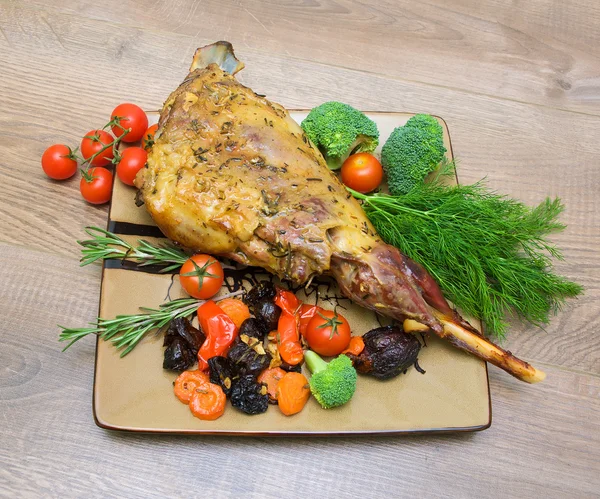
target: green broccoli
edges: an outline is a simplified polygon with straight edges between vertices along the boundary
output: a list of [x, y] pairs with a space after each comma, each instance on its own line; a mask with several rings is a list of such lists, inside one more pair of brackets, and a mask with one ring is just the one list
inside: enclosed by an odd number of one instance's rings
[[350, 154], [358, 152], [373, 152], [378, 144], [379, 133], [376, 124], [361, 112], [347, 104], [332, 101], [323, 104], [312, 109], [301, 125], [306, 134], [322, 153], [330, 169], [335, 170], [339, 169]]
[[352, 364], [350, 358], [342, 354], [328, 363], [320, 357], [314, 352], [309, 350], [305, 352], [305, 361], [312, 374], [309, 384], [312, 393], [323, 408], [327, 409], [339, 406], [348, 402], [354, 394], [356, 387], [357, 377], [357, 373]]
[[395, 128], [382, 148], [381, 161], [387, 177], [390, 194], [397, 195], [405, 194], [424, 181], [425, 177], [435, 169], [444, 157], [446, 150], [443, 143], [443, 131], [441, 125], [432, 116], [420, 114], [409, 119], [405, 126]]
[[433, 116], [426, 114], [416, 114], [408, 120], [404, 126], [407, 127], [417, 128], [433, 136], [438, 136], [443, 138], [443, 129], [439, 122]]

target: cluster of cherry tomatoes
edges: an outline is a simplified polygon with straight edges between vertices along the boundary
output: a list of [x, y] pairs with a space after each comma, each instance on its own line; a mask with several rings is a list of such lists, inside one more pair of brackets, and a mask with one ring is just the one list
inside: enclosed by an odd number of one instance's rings
[[[152, 144], [157, 125], [149, 127], [146, 113], [137, 105], [125, 103], [116, 107], [113, 111], [109, 123], [102, 128], [89, 131], [83, 138], [79, 147], [81, 157], [67, 145], [61, 144], [52, 145], [43, 154], [41, 160], [43, 170], [51, 179], [62, 180], [72, 177], [80, 166], [82, 177], [80, 181], [80, 192], [85, 200], [93, 204], [104, 204], [110, 200], [112, 191], [113, 173], [105, 167], [116, 165], [116, 174], [123, 183], [132, 185], [138, 171], [145, 165], [147, 158], [147, 150]], [[131, 146], [120, 153], [118, 145], [122, 142], [131, 144], [141, 142], [139, 146]]]

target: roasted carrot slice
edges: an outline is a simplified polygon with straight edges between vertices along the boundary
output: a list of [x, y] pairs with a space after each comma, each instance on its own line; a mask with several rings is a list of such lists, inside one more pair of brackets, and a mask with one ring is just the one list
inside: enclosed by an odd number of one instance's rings
[[233, 298], [227, 298], [220, 301], [216, 304], [223, 310], [223, 312], [229, 316], [236, 326], [239, 329], [244, 321], [249, 318], [251, 315], [248, 307], [242, 300]]
[[363, 338], [360, 336], [351, 336], [350, 342], [348, 346], [342, 353], [343, 354], [349, 353], [358, 356], [363, 351], [365, 346]]
[[174, 392], [178, 399], [183, 403], [189, 403], [192, 395], [196, 389], [209, 383], [209, 378], [208, 374], [198, 370], [194, 370], [192, 371], [185, 371], [181, 373], [175, 381], [174, 386]]
[[218, 418], [224, 413], [226, 401], [226, 397], [220, 386], [212, 383], [208, 383], [196, 388], [193, 393], [189, 404], [192, 414], [196, 417], [203, 420], [214, 420]]
[[294, 372], [289, 372], [280, 380], [277, 386], [277, 396], [279, 408], [284, 415], [289, 416], [300, 412], [306, 404], [310, 395], [310, 389], [308, 380], [303, 374]]
[[286, 375], [286, 371], [278, 367], [274, 367], [265, 370], [259, 375], [258, 380], [259, 383], [264, 383], [267, 387], [267, 393], [268, 393], [270, 402], [277, 402], [277, 386], [280, 380]]

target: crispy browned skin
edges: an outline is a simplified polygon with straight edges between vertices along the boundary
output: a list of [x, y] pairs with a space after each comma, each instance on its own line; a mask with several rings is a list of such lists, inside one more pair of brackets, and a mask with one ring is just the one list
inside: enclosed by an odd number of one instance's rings
[[[157, 134], [146, 168], [139, 172], [136, 181], [147, 209], [166, 236], [194, 250], [228, 257], [245, 264], [262, 267], [284, 279], [303, 284], [316, 275], [331, 273], [344, 293], [360, 305], [401, 320], [411, 319], [423, 324], [440, 336], [450, 336], [455, 345], [485, 358], [522, 379], [526, 377], [511, 368], [513, 356], [504, 351], [502, 359], [478, 354], [482, 342], [491, 345], [450, 308], [434, 280], [417, 264], [381, 241], [360, 206], [328, 168], [322, 156], [283, 107], [256, 94], [214, 63], [191, 71], [179, 88], [170, 95], [162, 110]], [[468, 341], [447, 332], [450, 324], [470, 335]], [[213, 55], [200, 49], [195, 58], [208, 59]]]

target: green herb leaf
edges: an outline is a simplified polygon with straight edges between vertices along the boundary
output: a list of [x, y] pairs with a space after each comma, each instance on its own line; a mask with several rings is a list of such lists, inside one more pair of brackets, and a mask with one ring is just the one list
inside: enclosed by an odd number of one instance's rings
[[583, 291], [581, 286], [553, 273], [551, 257], [562, 259], [559, 249], [546, 238], [549, 234], [565, 228], [557, 219], [564, 208], [559, 199], [547, 199], [538, 206], [531, 208], [518, 201], [495, 193], [482, 182], [471, 185], [443, 186], [442, 177], [451, 173], [447, 168], [430, 183], [420, 185], [404, 196], [391, 196], [382, 194], [364, 195], [351, 190], [354, 196], [363, 201], [363, 208], [384, 241], [399, 248], [406, 255], [423, 265], [439, 284], [445, 296], [466, 314], [481, 318], [488, 334], [503, 338], [507, 328], [506, 315], [511, 312], [523, 319], [538, 326], [547, 325], [551, 313], [556, 313], [568, 298], [577, 296]]

